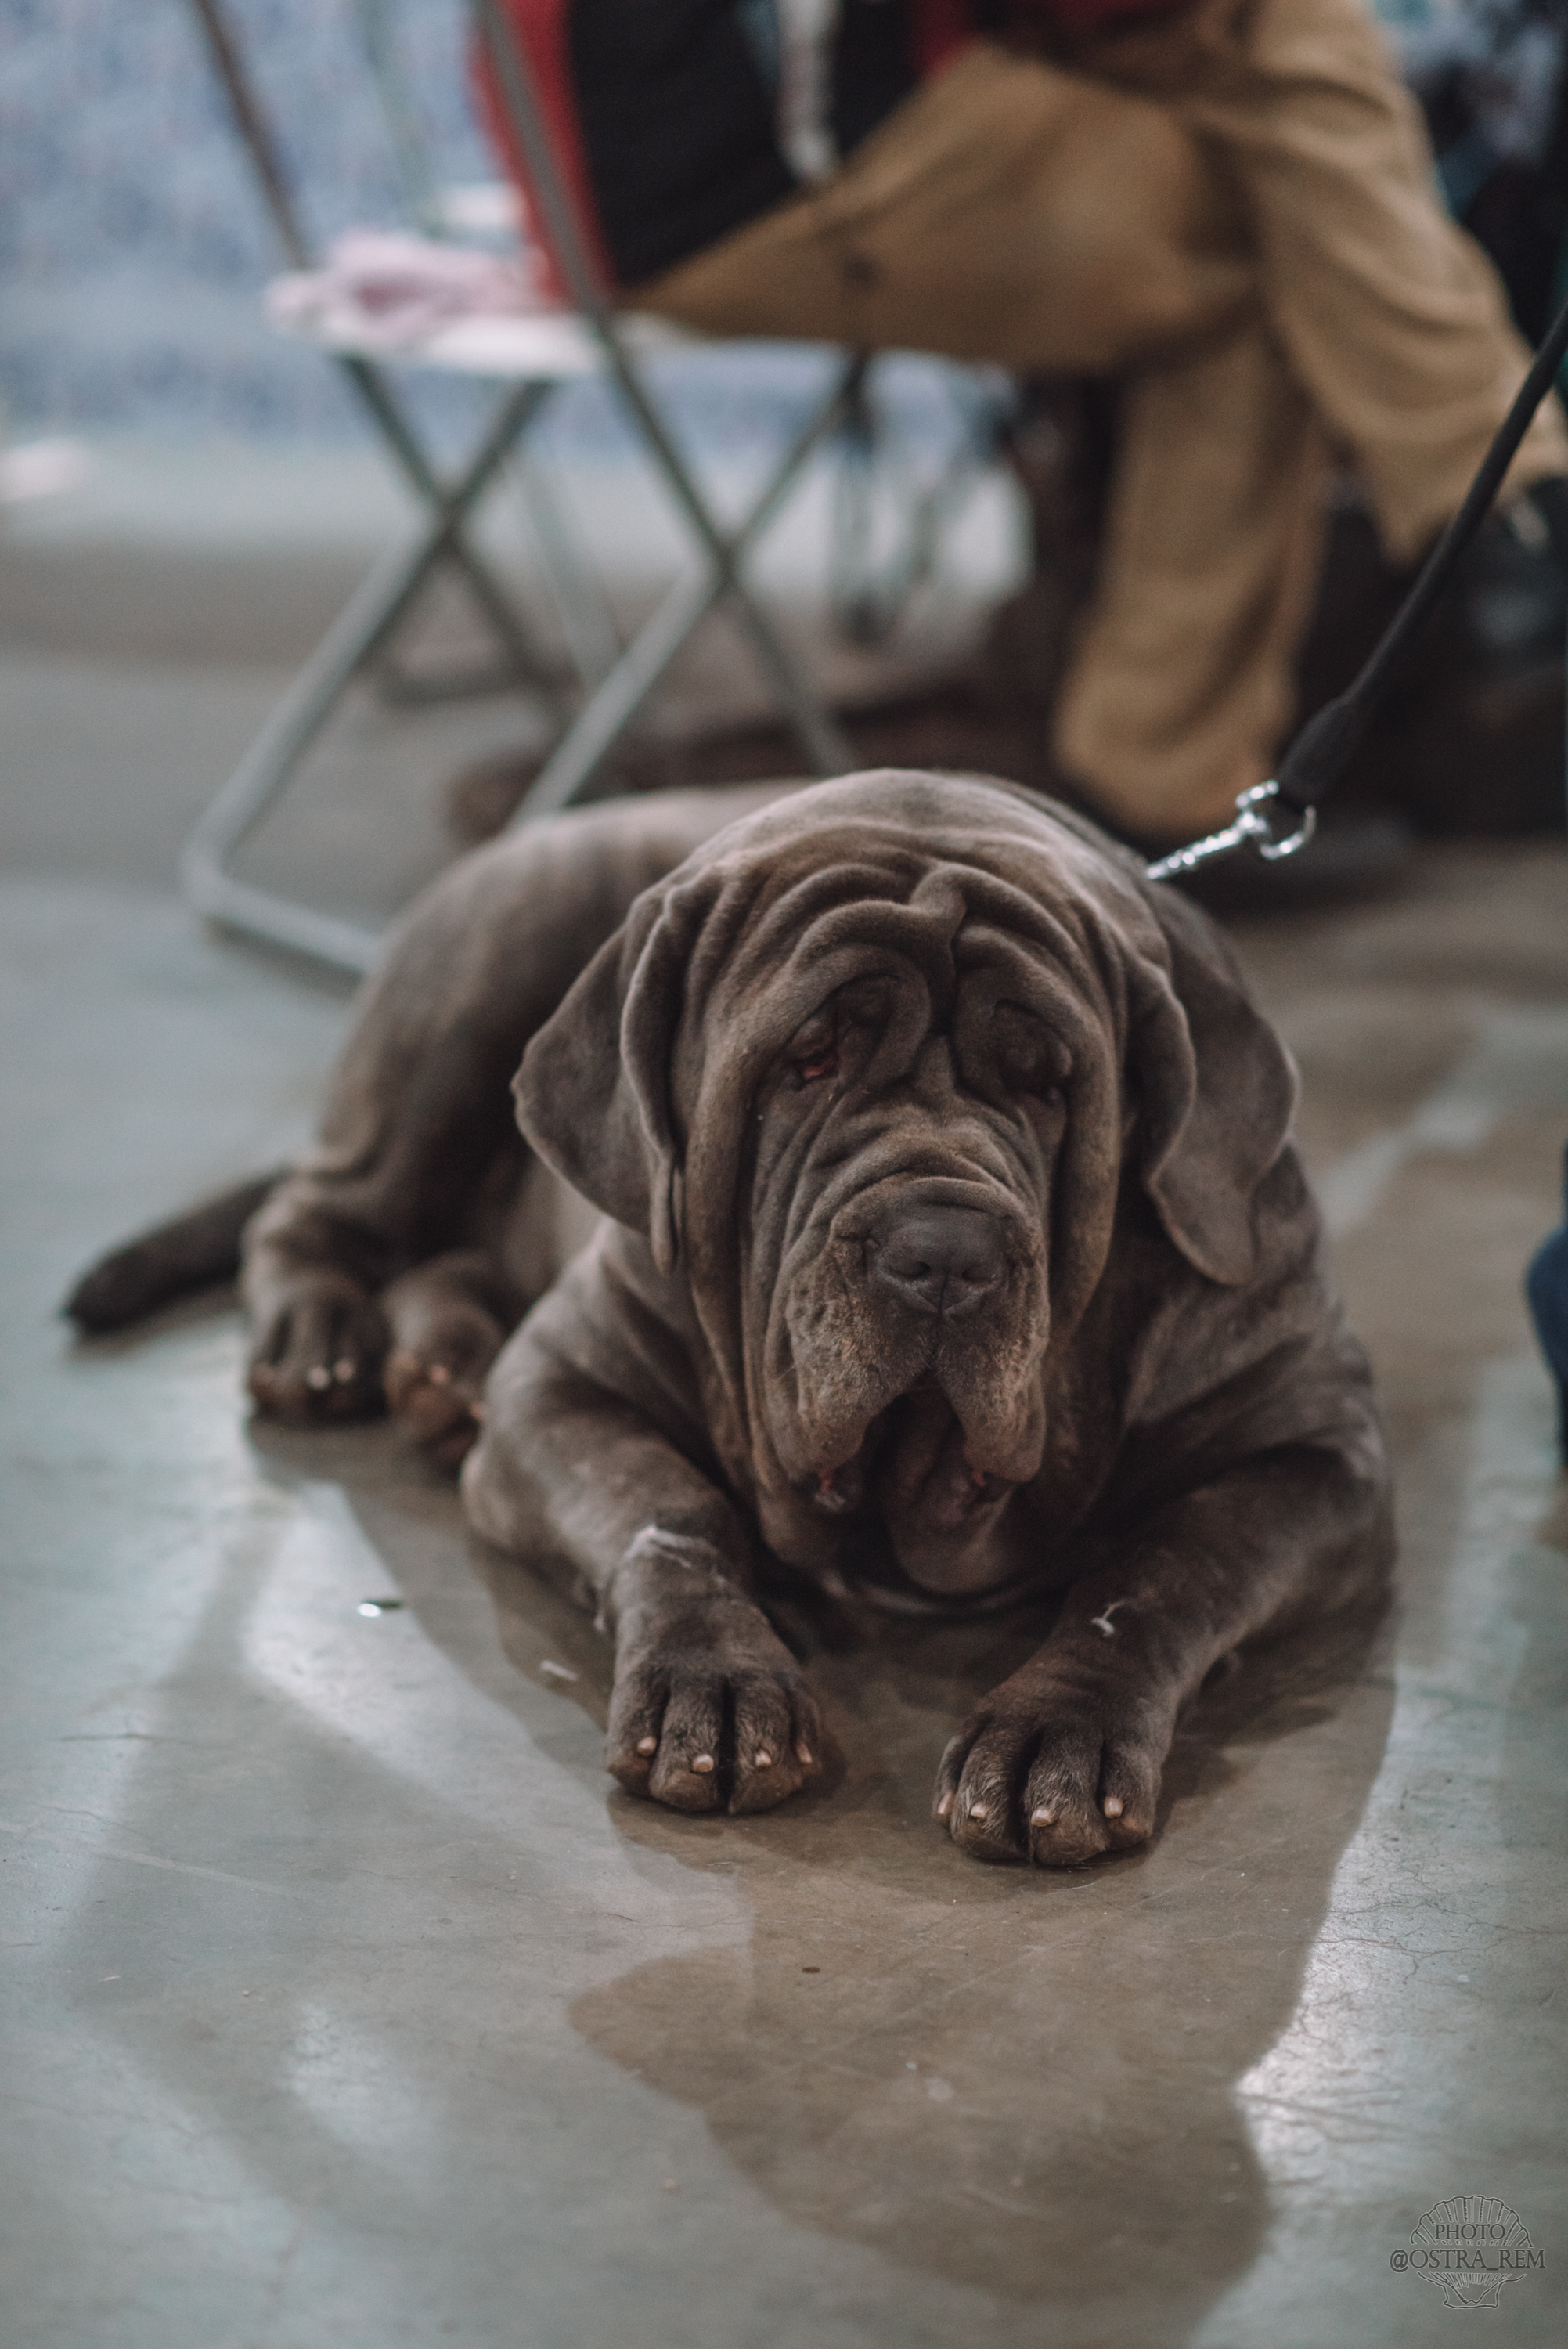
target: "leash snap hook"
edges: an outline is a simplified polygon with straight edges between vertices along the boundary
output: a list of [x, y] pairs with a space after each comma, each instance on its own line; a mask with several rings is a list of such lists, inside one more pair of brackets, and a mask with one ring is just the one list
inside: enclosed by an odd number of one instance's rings
[[1255, 843], [1259, 856], [1267, 863], [1280, 862], [1297, 854], [1314, 838], [1317, 825], [1317, 809], [1311, 804], [1297, 812], [1296, 829], [1276, 837], [1274, 827], [1274, 818], [1285, 812], [1280, 805], [1278, 781], [1272, 780], [1245, 791], [1237, 800], [1237, 823], [1246, 828]]
[[1316, 809], [1311, 806], [1300, 811], [1295, 831], [1277, 834], [1274, 820], [1278, 813], [1279, 786], [1275, 779], [1249, 788], [1238, 796], [1234, 819], [1222, 830], [1191, 843], [1146, 865], [1145, 878], [1161, 881], [1191, 870], [1250, 844], [1266, 863], [1278, 863], [1298, 853], [1313, 838], [1316, 828]]

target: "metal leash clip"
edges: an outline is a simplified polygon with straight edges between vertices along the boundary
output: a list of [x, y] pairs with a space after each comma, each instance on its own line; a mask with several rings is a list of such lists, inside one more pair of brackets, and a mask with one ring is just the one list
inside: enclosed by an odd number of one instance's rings
[[1244, 791], [1236, 801], [1236, 814], [1232, 823], [1220, 831], [1195, 841], [1146, 865], [1145, 877], [1150, 880], [1165, 880], [1193, 870], [1219, 857], [1252, 844], [1264, 861], [1273, 864], [1295, 855], [1309, 843], [1316, 830], [1316, 808], [1310, 806], [1301, 811], [1295, 831], [1277, 837], [1271, 814], [1264, 812], [1279, 797], [1278, 781], [1271, 780]]

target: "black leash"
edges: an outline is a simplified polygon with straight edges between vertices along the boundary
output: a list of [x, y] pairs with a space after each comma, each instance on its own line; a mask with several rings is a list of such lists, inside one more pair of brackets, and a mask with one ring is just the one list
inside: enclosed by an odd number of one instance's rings
[[1241, 794], [1231, 824], [1149, 864], [1149, 878], [1168, 879], [1251, 844], [1266, 862], [1278, 862], [1305, 847], [1315, 830], [1317, 808], [1359, 746], [1399, 660], [1429, 616], [1483, 523], [1535, 413], [1553, 387], [1568, 349], [1568, 307], [1565, 304], [1543, 341], [1460, 508], [1439, 539], [1384, 636], [1349, 687], [1315, 714], [1292, 742], [1274, 778]]

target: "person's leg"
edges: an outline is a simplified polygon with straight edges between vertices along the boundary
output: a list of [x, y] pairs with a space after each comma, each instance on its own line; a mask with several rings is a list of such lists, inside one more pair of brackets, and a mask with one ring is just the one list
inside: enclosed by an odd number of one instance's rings
[[1054, 752], [1062, 775], [1120, 827], [1152, 843], [1181, 841], [1229, 820], [1238, 792], [1264, 780], [1292, 715], [1292, 659], [1316, 580], [1326, 453], [1310, 406], [1268, 327], [1256, 318], [1194, 353], [1144, 370], [1125, 384], [1119, 403], [1118, 446], [1097, 581], [1075, 643], [1057, 707]]
[[979, 45], [895, 110], [832, 178], [625, 295], [626, 302], [707, 333], [825, 340], [864, 350], [917, 349], [1042, 374], [1113, 375], [1220, 328], [1244, 312], [1254, 285], [1246, 242], [1229, 191], [1164, 106], [1043, 63]]
[[1291, 653], [1315, 556], [1315, 487], [1321, 460], [1308, 407], [1260, 316], [1241, 222], [1228, 189], [1164, 107], [1042, 64], [980, 48], [901, 109], [828, 186], [757, 222], [634, 294], [634, 302], [708, 332], [820, 336], [866, 348], [915, 347], [1048, 374], [1119, 376], [1119, 457], [1094, 595], [1068, 666], [1053, 756], [1062, 779], [1112, 821], [1150, 837], [1186, 836], [1228, 812], [1237, 791], [1260, 779], [1288, 713]]
[[[1177, 119], [1233, 173], [1251, 232], [1265, 304], [1291, 366], [1332, 434], [1346, 447], [1367, 490], [1390, 556], [1413, 560], [1452, 514], [1525, 372], [1529, 353], [1509, 321], [1503, 290], [1485, 254], [1444, 212], [1418, 109], [1402, 86], [1384, 39], [1359, 0], [1202, 0], [1177, 19], [1096, 42], [1078, 57], [1084, 70], [1165, 100]], [[1555, 400], [1539, 412], [1504, 492], [1568, 472], [1568, 431]]]

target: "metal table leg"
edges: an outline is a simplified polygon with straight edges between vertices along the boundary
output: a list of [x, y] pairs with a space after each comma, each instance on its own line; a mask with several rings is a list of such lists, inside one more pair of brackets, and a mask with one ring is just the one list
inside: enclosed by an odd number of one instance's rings
[[[640, 706], [705, 616], [719, 604], [737, 601], [738, 565], [775, 517], [811, 454], [836, 428], [859, 386], [865, 361], [855, 357], [844, 365], [830, 393], [798, 436], [765, 491], [736, 532], [720, 542], [724, 555], [694, 578], [676, 583], [600, 684], [552, 753], [512, 818], [512, 826], [570, 805], [580, 797]], [[854, 751], [847, 737], [798, 675], [764, 615], [754, 613], [766, 639], [781, 657], [775, 685], [815, 770], [825, 775], [845, 771], [854, 766]]]
[[[369, 667], [394, 636], [437, 568], [462, 545], [462, 525], [501, 463], [537, 415], [553, 387], [533, 382], [512, 393], [460, 481], [449, 490], [434, 483], [433, 519], [410, 547], [397, 551], [375, 568], [330, 629], [190, 836], [181, 857], [181, 885], [195, 908], [213, 920], [358, 973], [369, 968], [378, 946], [376, 934], [233, 877], [230, 863], [286, 788], [356, 676]], [[531, 659], [521, 681], [537, 682], [537, 669]]]

